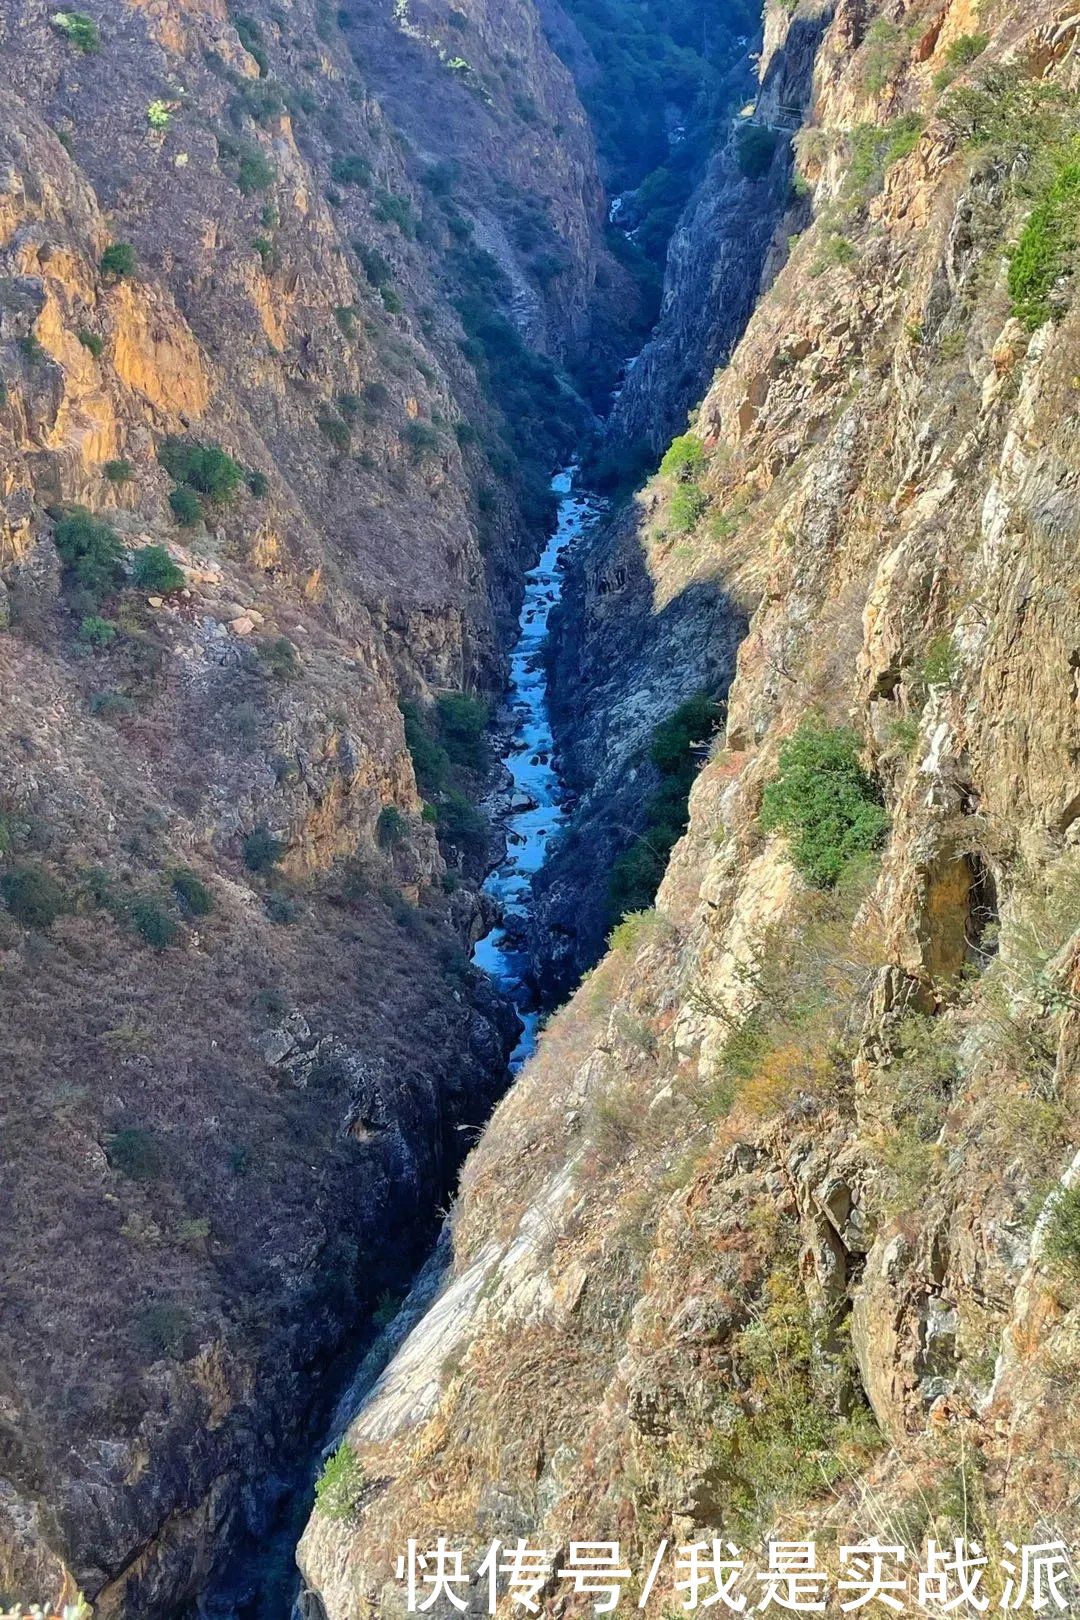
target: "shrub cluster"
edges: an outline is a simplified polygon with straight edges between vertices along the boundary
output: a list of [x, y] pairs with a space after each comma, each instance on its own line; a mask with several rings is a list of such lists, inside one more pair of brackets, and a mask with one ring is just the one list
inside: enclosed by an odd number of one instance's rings
[[808, 719], [780, 749], [778, 776], [764, 790], [761, 818], [763, 829], [781, 829], [789, 836], [792, 861], [808, 882], [819, 887], [831, 887], [854, 858], [880, 846], [888, 823], [876, 786], [859, 764], [859, 740], [851, 730], [829, 728]]

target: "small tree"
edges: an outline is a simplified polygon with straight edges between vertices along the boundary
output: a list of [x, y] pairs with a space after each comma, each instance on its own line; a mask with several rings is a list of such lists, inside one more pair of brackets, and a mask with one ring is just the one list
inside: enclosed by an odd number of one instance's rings
[[105, 477], [109, 482], [117, 485], [126, 483], [131, 481], [134, 475], [134, 470], [130, 461], [123, 459], [114, 459], [104, 463], [102, 471]]
[[92, 599], [99, 600], [123, 582], [124, 549], [112, 526], [93, 517], [85, 508], [75, 507], [55, 523], [54, 543], [68, 574]]
[[4, 874], [0, 879], [0, 895], [17, 922], [28, 928], [46, 930], [70, 908], [67, 893], [42, 865], [26, 863]]
[[124, 242], [117, 242], [108, 246], [102, 254], [99, 264], [100, 273], [108, 280], [117, 281], [134, 275], [137, 268], [137, 260], [135, 251], [131, 244]]
[[359, 1515], [368, 1483], [364, 1468], [346, 1440], [326, 1462], [316, 1486], [316, 1511], [325, 1517], [340, 1521], [351, 1521]]
[[263, 874], [270, 872], [279, 864], [285, 851], [285, 845], [263, 825], [254, 829], [244, 840], [243, 853], [245, 864], [252, 872]]
[[141, 549], [135, 554], [132, 570], [133, 583], [139, 588], [163, 594], [183, 588], [185, 581], [185, 574], [172, 559], [165, 548], [159, 545], [151, 545]]

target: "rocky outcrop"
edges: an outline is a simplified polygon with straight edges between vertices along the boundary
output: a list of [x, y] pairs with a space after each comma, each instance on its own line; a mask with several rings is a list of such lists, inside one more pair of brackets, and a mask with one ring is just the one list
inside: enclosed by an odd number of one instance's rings
[[[651, 484], [633, 522], [657, 620], [698, 588], [726, 589], [752, 609], [722, 727], [693, 790], [689, 820], [651, 912], [623, 923], [608, 954], [547, 1030], [465, 1168], [443, 1298], [390, 1366], [348, 1433], [353, 1468], [372, 1485], [345, 1521], [316, 1512], [302, 1544], [302, 1567], [329, 1617], [403, 1611], [393, 1555], [442, 1534], [474, 1564], [493, 1538], [561, 1549], [572, 1539], [618, 1539], [631, 1569], [647, 1570], [658, 1544], [720, 1539], [742, 1546], [753, 1578], [765, 1540], [817, 1537], [820, 1559], [835, 1577], [834, 1539], [875, 1535], [921, 1552], [925, 1539], [1070, 1540], [1077, 1405], [1069, 1374], [1077, 1330], [1077, 636], [1074, 388], [1080, 328], [1066, 249], [1033, 308], [1014, 253], [1078, 126], [1074, 23], [1041, 5], [983, 20], [956, 4], [837, 8], [819, 48], [809, 127], [796, 144], [814, 214], [695, 417], [696, 455]], [[834, 847], [844, 791], [863, 853]], [[691, 521], [672, 534], [672, 501], [692, 484]], [[670, 1563], [659, 1572], [655, 1601], [677, 1603]]]

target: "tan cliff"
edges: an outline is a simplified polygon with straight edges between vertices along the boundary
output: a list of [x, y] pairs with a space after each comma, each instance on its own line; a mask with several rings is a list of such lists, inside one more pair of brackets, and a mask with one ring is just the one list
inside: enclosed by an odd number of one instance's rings
[[[751, 612], [723, 724], [692, 792], [689, 821], [651, 911], [622, 924], [601, 964], [546, 1028], [538, 1053], [499, 1108], [464, 1170], [444, 1290], [358, 1412], [346, 1438], [355, 1491], [346, 1512], [315, 1509], [300, 1551], [305, 1580], [331, 1620], [403, 1611], [392, 1562], [407, 1540], [446, 1536], [476, 1562], [493, 1537], [564, 1550], [570, 1539], [616, 1539], [639, 1570], [662, 1540], [732, 1539], [754, 1560], [766, 1539], [817, 1536], [830, 1568], [846, 1531], [898, 1542], [1072, 1540], [1078, 1451], [1076, 1173], [1080, 1063], [1080, 588], [1077, 583], [1076, 390], [1080, 345], [1068, 224], [1043, 247], [1054, 272], [1039, 282], [1012, 270], [1046, 224], [1078, 130], [1076, 17], [1043, 3], [1008, 8], [919, 2], [875, 11], [840, 3], [824, 31], [796, 165], [814, 217], [777, 255], [776, 277], [692, 420], [690, 449], [637, 500], [636, 543], [657, 612], [645, 655], [660, 662], [672, 604], [725, 592]], [[846, 748], [880, 837], [829, 886], [766, 812], [798, 739]], [[604, 582], [609, 616], [634, 584], [613, 573]], [[669, 1569], [654, 1601], [673, 1600]]]

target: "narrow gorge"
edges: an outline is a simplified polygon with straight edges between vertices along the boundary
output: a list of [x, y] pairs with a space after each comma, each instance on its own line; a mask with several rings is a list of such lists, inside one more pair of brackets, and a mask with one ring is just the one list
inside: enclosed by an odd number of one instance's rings
[[[619, 1541], [635, 1606], [657, 1546], [737, 1545], [755, 1608], [767, 1540], [813, 1539], [831, 1577], [851, 1535], [904, 1546], [1074, 1541], [1080, 1446], [1075, 1374], [1080, 1328], [1080, 317], [1073, 301], [1080, 163], [1080, 18], [1042, 0], [742, 0], [249, 0], [87, 0], [87, 13], [4, 0], [0, 20], [0, 1004], [6, 1063], [0, 1102], [0, 1608], [87, 1600], [101, 1620], [352, 1620], [407, 1612], [397, 1557], [445, 1537], [475, 1571], [490, 1544]], [[583, 1613], [552, 1573], [536, 1590], [543, 1613]], [[682, 1607], [673, 1565], [658, 1564], [654, 1613]], [[488, 1609], [476, 1574], [460, 1593], [469, 1613]], [[996, 1561], [983, 1590], [1007, 1608]]]

